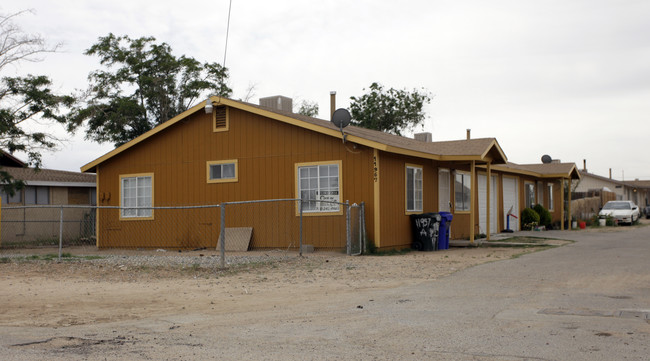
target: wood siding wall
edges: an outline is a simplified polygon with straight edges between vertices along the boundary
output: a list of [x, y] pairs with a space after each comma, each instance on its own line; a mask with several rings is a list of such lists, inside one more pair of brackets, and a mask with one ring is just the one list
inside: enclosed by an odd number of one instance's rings
[[406, 211], [406, 164], [422, 166], [423, 172], [423, 213], [438, 211], [438, 168], [435, 161], [418, 158], [404, 156], [380, 151], [380, 173], [381, 223], [381, 248], [405, 248], [410, 247], [412, 242], [410, 218]]
[[[217, 204], [225, 202], [287, 198], [296, 198], [295, 163], [331, 161], [341, 161], [340, 200], [352, 203], [366, 202], [366, 217], [368, 237], [373, 238], [373, 206], [372, 149], [350, 143], [344, 144], [340, 140], [230, 107], [229, 112], [229, 131], [213, 132], [211, 116], [199, 112], [104, 162], [97, 167], [99, 205], [120, 206], [120, 175], [153, 173], [153, 206], [172, 206]], [[220, 229], [219, 208], [194, 212], [201, 226], [176, 227], [179, 212], [155, 210], [153, 220], [120, 220], [117, 211], [100, 212], [98, 239], [98, 247], [186, 248], [191, 247], [216, 247]], [[261, 206], [232, 206], [226, 208], [226, 227], [253, 227], [253, 248], [297, 247], [298, 243], [288, 235], [298, 235], [296, 206], [273, 209]], [[303, 228], [303, 243], [330, 249], [345, 247], [345, 215], [305, 217]], [[229, 183], [207, 183], [206, 162], [231, 159], [238, 160], [238, 181]], [[280, 234], [287, 234], [287, 240], [269, 236], [270, 231]]]

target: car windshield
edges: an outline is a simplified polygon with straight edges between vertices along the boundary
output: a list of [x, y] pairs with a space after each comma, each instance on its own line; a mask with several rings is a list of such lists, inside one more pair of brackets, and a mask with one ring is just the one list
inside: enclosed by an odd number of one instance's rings
[[631, 207], [630, 203], [626, 202], [607, 202], [603, 208], [603, 209], [608, 210], [622, 210], [631, 209]]

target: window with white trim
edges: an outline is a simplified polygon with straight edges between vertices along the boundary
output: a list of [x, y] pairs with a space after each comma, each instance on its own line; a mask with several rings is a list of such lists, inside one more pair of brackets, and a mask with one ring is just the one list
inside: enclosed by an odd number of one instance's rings
[[224, 161], [211, 161], [207, 163], [207, 179], [208, 183], [230, 182], [234, 182], [238, 180], [237, 165], [237, 160], [228, 160]]
[[138, 176], [128, 177], [121, 177], [121, 218], [150, 218], [153, 214], [153, 210], [146, 207], [152, 207], [152, 176]]
[[[340, 187], [339, 185], [340, 171], [338, 164], [321, 164], [315, 165], [298, 166], [297, 170], [298, 176], [298, 192], [301, 199], [311, 201], [302, 203], [302, 208], [303, 212], [340, 212], [340, 205], [337, 203], [328, 203], [331, 202], [340, 202]], [[319, 202], [319, 200], [324, 201], [330, 201], [328, 202]]]
[[455, 175], [455, 183], [454, 187], [455, 199], [455, 211], [470, 211], [471, 205], [471, 174], [460, 172], [457, 171]]
[[548, 203], [547, 203], [549, 212], [554, 210], [553, 189], [553, 184], [547, 184], [548, 199]]
[[421, 167], [413, 166], [406, 166], [406, 212], [421, 212], [423, 209], [423, 171]]

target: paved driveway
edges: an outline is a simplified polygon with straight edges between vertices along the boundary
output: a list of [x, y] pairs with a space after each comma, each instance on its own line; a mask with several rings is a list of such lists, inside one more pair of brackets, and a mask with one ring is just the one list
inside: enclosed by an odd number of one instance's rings
[[575, 244], [506, 261], [483, 265], [453, 275], [440, 282], [425, 284], [403, 290], [404, 305], [387, 299], [382, 301], [383, 312], [393, 323], [408, 326], [412, 340], [407, 347], [423, 351], [422, 355], [430, 359], [529, 360], [650, 360], [650, 227], [641, 227], [609, 232], [568, 231], [562, 232], [547, 232], [542, 235], [577, 240]]

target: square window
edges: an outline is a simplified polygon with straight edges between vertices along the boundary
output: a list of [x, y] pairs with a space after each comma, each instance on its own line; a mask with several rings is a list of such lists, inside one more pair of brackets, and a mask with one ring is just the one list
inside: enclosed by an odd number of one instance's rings
[[321, 165], [314, 165], [298, 166], [298, 193], [303, 200], [310, 200], [307, 202], [303, 202], [303, 212], [319, 213], [328, 212], [338, 212], [341, 210], [339, 204], [340, 200], [339, 177], [339, 166], [335, 164], [325, 164]]

